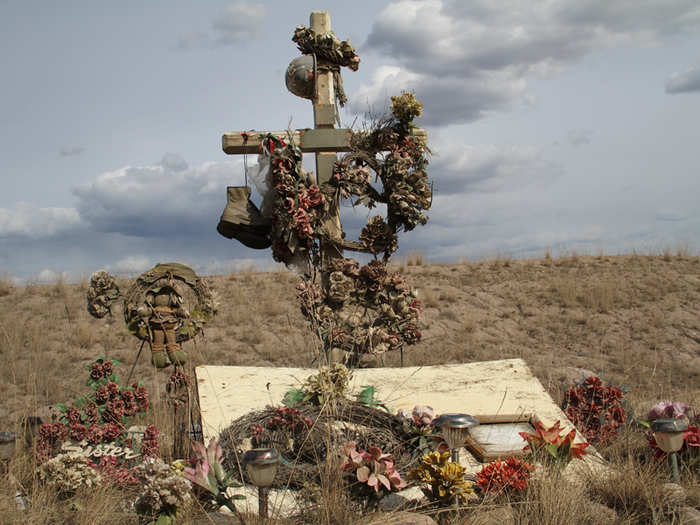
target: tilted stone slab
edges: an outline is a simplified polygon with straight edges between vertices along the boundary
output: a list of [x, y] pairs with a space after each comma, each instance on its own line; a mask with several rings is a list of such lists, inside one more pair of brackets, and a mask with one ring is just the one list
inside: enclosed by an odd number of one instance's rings
[[[410, 410], [416, 405], [430, 405], [438, 413], [461, 412], [475, 415], [514, 414], [534, 413], [546, 426], [560, 420], [567, 429], [572, 425], [522, 359], [508, 359], [495, 361], [420, 367], [362, 369], [353, 371], [350, 396], [359, 392], [364, 384], [375, 386], [377, 396], [393, 413], [402, 408]], [[195, 370], [202, 421], [203, 434], [206, 441], [216, 436], [236, 419], [254, 410], [262, 409], [268, 405], [280, 406], [284, 393], [293, 388], [298, 388], [307, 377], [318, 372], [318, 369], [226, 366], [199, 366]]]

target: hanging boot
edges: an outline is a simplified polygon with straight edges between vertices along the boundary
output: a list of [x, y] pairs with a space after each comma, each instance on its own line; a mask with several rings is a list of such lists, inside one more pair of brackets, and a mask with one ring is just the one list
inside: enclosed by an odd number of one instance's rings
[[250, 200], [251, 188], [246, 186], [229, 186], [227, 190], [228, 202], [217, 226], [217, 232], [229, 239], [236, 239], [246, 246], [255, 249], [265, 249], [271, 246], [269, 235], [271, 227], [271, 222], [262, 216], [256, 205]]
[[166, 343], [166, 347], [168, 358], [173, 365], [184, 365], [186, 361], [187, 357], [186, 353], [181, 349], [180, 345], [176, 342], [175, 323], [164, 325]]
[[161, 327], [152, 325], [152, 329], [153, 339], [151, 343], [151, 361], [152, 365], [159, 369], [167, 367], [169, 364], [165, 354], [165, 334]]

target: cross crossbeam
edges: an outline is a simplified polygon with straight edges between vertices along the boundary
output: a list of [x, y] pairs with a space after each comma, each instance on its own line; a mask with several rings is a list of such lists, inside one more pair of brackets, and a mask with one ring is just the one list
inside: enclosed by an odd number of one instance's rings
[[[330, 152], [351, 152], [350, 141], [352, 130], [344, 128], [339, 129], [329, 128], [314, 129], [308, 128], [289, 131], [262, 131], [252, 130], [244, 132], [227, 132], [222, 137], [222, 148], [225, 153], [230, 155], [243, 154], [256, 154], [261, 152], [261, 136], [271, 134], [287, 142], [289, 134], [296, 145], [300, 148], [303, 153]], [[427, 144], [427, 132], [419, 128], [414, 128], [411, 135], [416, 142]]]

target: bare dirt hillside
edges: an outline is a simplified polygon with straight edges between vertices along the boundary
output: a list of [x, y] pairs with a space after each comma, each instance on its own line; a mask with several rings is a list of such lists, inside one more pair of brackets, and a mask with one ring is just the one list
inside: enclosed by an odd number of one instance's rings
[[[700, 406], [700, 257], [668, 254], [659, 256], [626, 255], [514, 261], [507, 259], [449, 265], [406, 264], [395, 268], [405, 273], [425, 307], [423, 341], [405, 352], [405, 365], [430, 365], [519, 357], [525, 359], [556, 399], [561, 386], [581, 378], [582, 369], [629, 388], [633, 404], [642, 406], [653, 400], [675, 398]], [[138, 342], [126, 332], [118, 309], [113, 319], [93, 320], [84, 308], [87, 283], [73, 284], [60, 283], [14, 287], [5, 282], [0, 285], [0, 378], [4, 392], [0, 413], [0, 430], [14, 425], [18, 418], [51, 404], [72, 399], [85, 391], [83, 366], [100, 356], [121, 360], [119, 375], [125, 378], [137, 354]], [[219, 315], [209, 324], [205, 339], [185, 345], [193, 364], [284, 366], [310, 366], [316, 348], [298, 308], [295, 295], [296, 276], [283, 273], [240, 273], [209, 278], [220, 300]], [[149, 367], [148, 350], [144, 348], [133, 378], [158, 383], [165, 380]], [[386, 355], [386, 366], [399, 366], [399, 355]], [[120, 287], [125, 291], [131, 282], [122, 280]]]

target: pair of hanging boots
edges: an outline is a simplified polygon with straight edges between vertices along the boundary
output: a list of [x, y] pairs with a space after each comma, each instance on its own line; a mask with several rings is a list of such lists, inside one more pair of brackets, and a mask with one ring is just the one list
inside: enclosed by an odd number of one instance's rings
[[255, 249], [266, 249], [272, 245], [269, 235], [271, 230], [271, 221], [263, 217], [257, 207], [250, 199], [251, 189], [247, 186], [228, 186], [227, 191], [227, 197], [228, 201], [217, 227], [217, 231], [226, 238], [231, 239], [235, 238], [247, 247]]
[[156, 327], [152, 327], [152, 331], [153, 337], [151, 343], [151, 364], [157, 368], [165, 368], [171, 364], [176, 365], [184, 365], [187, 359], [187, 355], [177, 342], [175, 330], [176, 323], [163, 323]]

